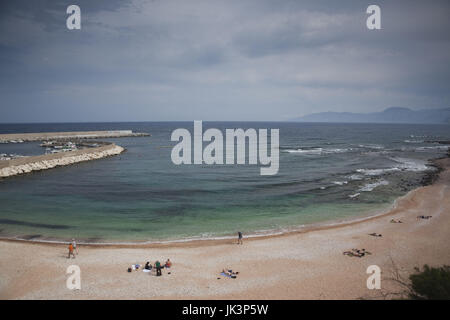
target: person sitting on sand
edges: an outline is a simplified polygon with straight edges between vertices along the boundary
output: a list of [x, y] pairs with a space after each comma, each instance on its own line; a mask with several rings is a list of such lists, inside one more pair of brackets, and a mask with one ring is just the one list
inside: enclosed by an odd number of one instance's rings
[[74, 244], [70, 243], [68, 248], [69, 252], [68, 254], [68, 258], [69, 260], [71, 255], [72, 255], [74, 259], [75, 257], [73, 245]]
[[166, 261], [164, 266], [166, 267], [164, 268], [171, 268], [172, 264], [173, 263], [169, 260], [171, 259], [167, 259], [167, 261]]
[[151, 266], [150, 262], [147, 261], [144, 267], [144, 269], [148, 270], [152, 270], [152, 264]]
[[228, 276], [231, 276], [231, 273], [227, 270], [223, 269], [221, 273]]

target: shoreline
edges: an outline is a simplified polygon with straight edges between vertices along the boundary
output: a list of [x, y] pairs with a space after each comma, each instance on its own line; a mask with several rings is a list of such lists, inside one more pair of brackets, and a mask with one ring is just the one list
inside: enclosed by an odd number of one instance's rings
[[[243, 299], [377, 299], [396, 298], [402, 289], [392, 278], [393, 272], [399, 271], [406, 279], [415, 269], [424, 265], [439, 266], [450, 263], [450, 252], [448, 248], [450, 237], [450, 157], [435, 161], [444, 168], [435, 182], [431, 185], [415, 189], [397, 201], [397, 206], [385, 214], [349, 224], [330, 227], [319, 230], [244, 240], [244, 245], [236, 245], [236, 239], [217, 241], [200, 241], [182, 244], [134, 246], [97, 246], [79, 245], [79, 253], [75, 259], [67, 259], [67, 244], [48, 244], [19, 241], [0, 241], [0, 299]], [[165, 270], [162, 277], [140, 271], [128, 273], [127, 268], [136, 263], [143, 264], [147, 261], [165, 261], [168, 257], [173, 263], [170, 274]], [[81, 290], [70, 290], [66, 288], [67, 268], [74, 264], [80, 266], [82, 283]], [[377, 265], [382, 271], [381, 290], [367, 290], [367, 267]], [[353, 248], [364, 248], [372, 254], [360, 258], [342, 255]], [[237, 279], [228, 279], [220, 276], [220, 272], [225, 267], [239, 272]], [[431, 215], [431, 219], [418, 219], [417, 215]], [[373, 232], [382, 234], [382, 238], [370, 236]], [[391, 217], [404, 223], [390, 223]]]
[[[393, 215], [398, 211], [402, 201], [407, 201], [423, 188], [427, 186], [432, 185], [439, 179], [440, 173], [445, 170], [444, 166], [440, 165], [438, 161], [450, 158], [450, 152], [447, 156], [431, 159], [429, 164], [436, 169], [428, 171], [422, 179], [422, 185], [409, 191], [404, 195], [397, 198], [390, 204], [388, 208], [375, 212], [367, 213], [357, 217], [351, 217], [347, 219], [335, 220], [329, 220], [321, 222], [298, 226], [286, 231], [286, 228], [263, 231], [254, 231], [253, 233], [245, 234], [245, 241], [255, 241], [319, 231], [351, 226], [386, 217]], [[225, 235], [200, 238], [195, 237], [163, 240], [119, 241], [115, 242], [110, 240], [105, 239], [105, 242], [85, 242], [81, 239], [76, 240], [80, 245], [98, 248], [156, 248], [179, 247], [191, 247], [212, 246], [229, 242], [237, 237], [233, 235]], [[69, 243], [70, 239], [49, 238], [40, 240], [22, 239], [19, 237], [0, 237], [0, 242], [14, 242], [46, 245], [51, 246], [59, 246]]]
[[[355, 225], [394, 214], [399, 201], [409, 196], [414, 192], [424, 187], [422, 186], [415, 189], [411, 190], [406, 194], [395, 199], [393, 203], [386, 209], [377, 213], [371, 213], [366, 215], [340, 220], [329, 220], [322, 222], [299, 226], [287, 231], [284, 231], [276, 229], [267, 231], [267, 233], [263, 231], [257, 231], [244, 235], [244, 240], [249, 241], [255, 241], [298, 234], [304, 234], [306, 233]], [[236, 239], [236, 235], [225, 235], [223, 236], [214, 236], [202, 238], [186, 238], [163, 240], [152, 240], [113, 242], [86, 242], [77, 239], [78, 244], [89, 247], [102, 248], [141, 248], [164, 247], [184, 247], [205, 246], [223, 244]], [[65, 240], [48, 238], [50, 239], [34, 240], [22, 239], [19, 237], [0, 237], [0, 241], [9, 242], [13, 242], [39, 244], [51, 246], [57, 246], [64, 245], [70, 242], [70, 239]]]

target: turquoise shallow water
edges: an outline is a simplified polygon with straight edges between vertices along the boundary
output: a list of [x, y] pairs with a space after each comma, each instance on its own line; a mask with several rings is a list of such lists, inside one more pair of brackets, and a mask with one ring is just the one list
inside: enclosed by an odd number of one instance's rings
[[[280, 170], [276, 176], [260, 176], [258, 166], [240, 166], [174, 165], [170, 157], [171, 147], [176, 143], [170, 142], [171, 132], [178, 127], [192, 130], [193, 122], [179, 123], [115, 123], [0, 125], [0, 132], [23, 132], [126, 129], [151, 133], [152, 137], [109, 139], [126, 148], [127, 152], [115, 157], [0, 180], [0, 235], [4, 237], [17, 237], [36, 240], [77, 238], [86, 241], [149, 241], [233, 235], [238, 229], [247, 234], [262, 231], [274, 231], [362, 216], [386, 209], [397, 197], [418, 186], [425, 172], [430, 169], [427, 165], [429, 159], [444, 155], [445, 146], [426, 141], [450, 138], [449, 126], [358, 124], [243, 123], [204, 123], [204, 128], [280, 128]], [[38, 154], [45, 151], [33, 143], [0, 144], [0, 153]]]

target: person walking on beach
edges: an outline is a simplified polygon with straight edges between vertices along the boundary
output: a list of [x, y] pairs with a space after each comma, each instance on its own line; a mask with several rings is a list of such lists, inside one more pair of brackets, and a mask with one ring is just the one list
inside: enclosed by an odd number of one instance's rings
[[70, 243], [68, 249], [69, 249], [68, 258], [69, 260], [71, 255], [72, 255], [74, 259], [75, 257], [73, 245], [74, 244]]
[[238, 232], [238, 244], [243, 244], [243, 236], [241, 232], [239, 230]]
[[74, 238], [72, 238], [72, 244], [74, 252], [78, 255], [78, 249], [77, 244]]

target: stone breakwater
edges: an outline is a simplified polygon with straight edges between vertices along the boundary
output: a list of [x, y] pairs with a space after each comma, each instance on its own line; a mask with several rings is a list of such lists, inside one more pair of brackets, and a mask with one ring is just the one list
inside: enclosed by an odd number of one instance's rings
[[44, 140], [65, 139], [84, 139], [107, 138], [132, 137], [151, 136], [147, 133], [140, 133], [132, 132], [132, 130], [113, 130], [111, 131], [87, 131], [65, 132], [53, 132], [31, 133], [5, 134], [0, 134], [0, 143], [8, 143], [13, 142], [13, 143], [29, 141], [40, 141]]
[[122, 153], [125, 149], [114, 144], [109, 144], [109, 145], [93, 148], [79, 150], [55, 154], [51, 154], [38, 156], [33, 156], [17, 159], [0, 161], [0, 178], [3, 178], [31, 172], [49, 169], [60, 166], [64, 166], [80, 162], [94, 160], [116, 155]]

